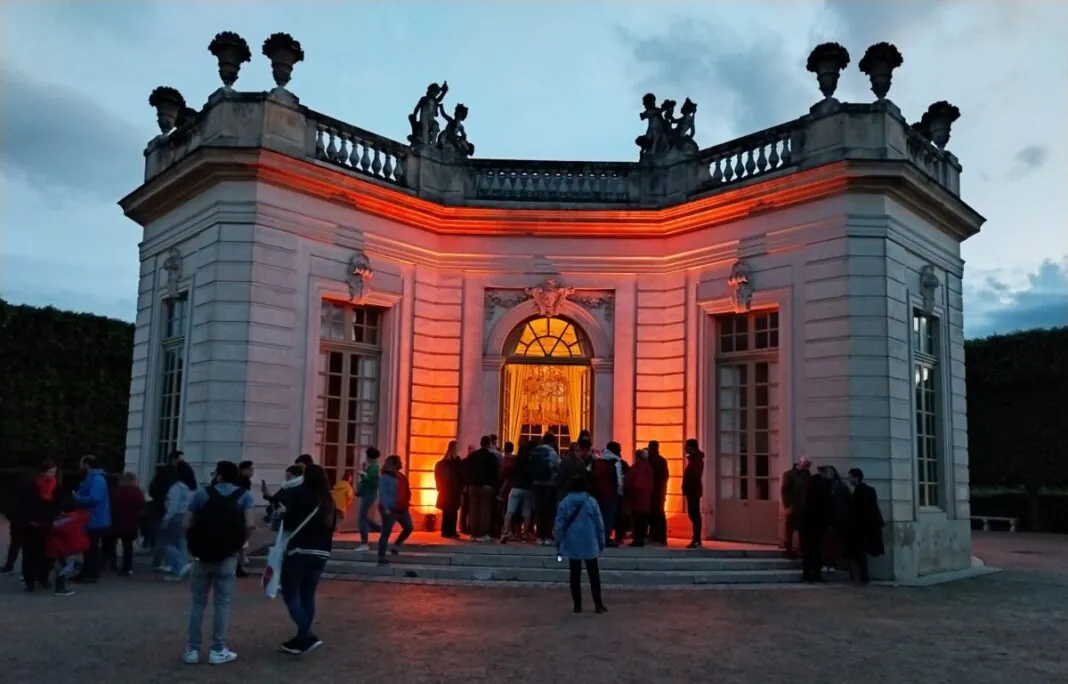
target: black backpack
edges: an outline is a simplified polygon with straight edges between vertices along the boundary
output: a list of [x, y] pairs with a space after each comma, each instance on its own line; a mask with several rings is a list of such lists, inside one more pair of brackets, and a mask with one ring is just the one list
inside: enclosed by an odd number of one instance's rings
[[208, 498], [202, 507], [194, 512], [193, 523], [187, 532], [188, 551], [191, 556], [205, 563], [220, 563], [238, 553], [246, 542], [246, 527], [244, 514], [237, 503], [246, 491], [239, 488], [225, 497], [211, 485], [207, 489]]

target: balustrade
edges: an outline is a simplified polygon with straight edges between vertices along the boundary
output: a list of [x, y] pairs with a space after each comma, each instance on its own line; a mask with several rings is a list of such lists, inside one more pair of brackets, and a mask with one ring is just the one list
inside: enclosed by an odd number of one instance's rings
[[409, 152], [407, 147], [395, 141], [324, 116], [308, 111], [308, 125], [315, 127], [315, 143], [314, 156], [317, 160], [329, 162], [350, 170], [397, 185], [404, 185], [404, 160]]
[[799, 161], [799, 155], [795, 153], [794, 146], [799, 123], [793, 122], [787, 125], [779, 126], [726, 143], [702, 150], [699, 154], [706, 173], [702, 190], [712, 189], [790, 167]]
[[471, 160], [471, 165], [475, 167], [475, 198], [488, 200], [584, 202], [622, 203], [628, 201], [630, 174], [635, 165], [627, 163], [575, 164], [564, 162], [553, 163], [523, 162], [518, 163], [501, 160]]
[[933, 142], [910, 127], [906, 129], [906, 146], [909, 160], [919, 168], [927, 175], [954, 192], [954, 184], [951, 178], [952, 172], [944, 151], [939, 149]]

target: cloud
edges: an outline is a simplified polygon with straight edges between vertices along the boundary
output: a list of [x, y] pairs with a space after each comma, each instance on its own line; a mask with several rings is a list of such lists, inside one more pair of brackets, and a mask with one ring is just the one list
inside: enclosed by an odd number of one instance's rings
[[851, 52], [855, 50], [861, 51], [853, 57], [857, 60], [869, 46], [882, 41], [890, 42], [904, 38], [914, 29], [921, 26], [927, 31], [938, 30], [937, 19], [946, 4], [940, 0], [927, 0], [904, 2], [900, 0], [826, 0], [824, 9], [843, 35], [842, 41]]
[[[995, 271], [976, 274], [964, 284], [966, 333], [968, 337], [980, 337], [1029, 329], [1068, 326], [1068, 254], [1059, 263], [1049, 259], [1043, 261], [1035, 272], [1026, 274], [1020, 286], [1014, 287], [1005, 281], [1019, 276], [1010, 272]], [[977, 285], [968, 284], [978, 281]]]
[[1039, 145], [1029, 145], [1022, 148], [1014, 155], [1013, 160], [1024, 174], [1040, 169], [1045, 165], [1049, 158], [1050, 151], [1048, 147]]
[[691, 97], [704, 108], [705, 120], [726, 118], [727, 129], [718, 133], [735, 136], [753, 132], [793, 119], [807, 112], [798, 105], [812, 99], [808, 82], [798, 78], [791, 57], [783, 53], [780, 38], [771, 30], [748, 31], [749, 43], [725, 27], [692, 17], [670, 23], [665, 31], [642, 37], [626, 28], [617, 27], [617, 36], [628, 49], [634, 62], [645, 67], [649, 75], [641, 81], [642, 88], [654, 92], [662, 99]]
[[142, 129], [128, 124], [80, 92], [63, 86], [36, 80], [20, 71], [5, 67], [0, 72], [4, 95], [0, 102], [2, 164], [6, 171], [18, 173], [34, 184], [63, 188], [74, 193], [112, 201], [139, 185], [143, 177], [143, 150], [147, 140]]

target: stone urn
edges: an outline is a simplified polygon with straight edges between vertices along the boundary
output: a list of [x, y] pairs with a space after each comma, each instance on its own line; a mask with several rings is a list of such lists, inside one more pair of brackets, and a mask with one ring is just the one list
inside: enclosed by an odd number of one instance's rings
[[251, 61], [251, 53], [247, 43], [240, 35], [229, 31], [224, 31], [215, 35], [208, 48], [218, 61], [219, 74], [225, 88], [230, 89], [237, 80], [241, 64]]
[[940, 101], [932, 104], [922, 118], [921, 121], [925, 123], [932, 142], [940, 149], [944, 149], [949, 142], [952, 124], [961, 117], [959, 108], [946, 101]]
[[868, 47], [858, 66], [860, 71], [868, 75], [872, 91], [881, 102], [886, 96], [890, 88], [892, 79], [892, 72], [903, 64], [903, 59], [896, 46], [884, 41]]
[[187, 107], [184, 98], [177, 89], [167, 86], [158, 86], [151, 93], [148, 101], [150, 105], [157, 110], [157, 120], [161, 133], [165, 135], [175, 128], [177, 117]]
[[275, 33], [266, 39], [262, 47], [263, 54], [271, 60], [273, 78], [278, 87], [284, 89], [291, 79], [293, 66], [304, 59], [304, 53], [299, 42], [286, 33]]
[[806, 67], [808, 71], [816, 74], [821, 93], [828, 100], [832, 99], [837, 87], [841, 72], [850, 62], [850, 57], [846, 48], [836, 42], [822, 43], [812, 50], [808, 58]]

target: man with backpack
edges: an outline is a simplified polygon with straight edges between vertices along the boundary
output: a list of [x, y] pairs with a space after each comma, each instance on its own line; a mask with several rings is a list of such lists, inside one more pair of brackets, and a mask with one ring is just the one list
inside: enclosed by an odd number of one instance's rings
[[237, 465], [230, 461], [219, 461], [212, 484], [197, 490], [192, 499], [185, 521], [188, 553], [195, 560], [191, 574], [191, 595], [188, 640], [183, 659], [186, 664], [196, 664], [200, 659], [201, 634], [203, 618], [209, 593], [214, 595], [212, 645], [207, 658], [210, 664], [223, 664], [235, 660], [237, 655], [226, 647], [225, 637], [235, 585], [238, 556], [254, 526], [254, 500], [252, 494], [240, 485], [240, 473]]

